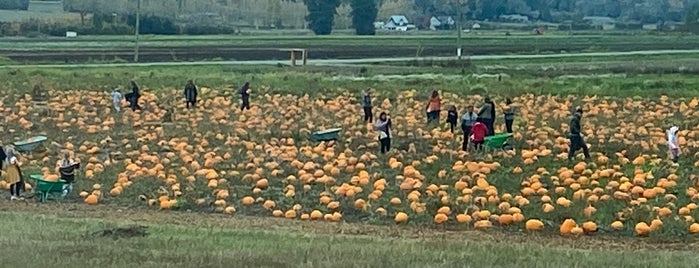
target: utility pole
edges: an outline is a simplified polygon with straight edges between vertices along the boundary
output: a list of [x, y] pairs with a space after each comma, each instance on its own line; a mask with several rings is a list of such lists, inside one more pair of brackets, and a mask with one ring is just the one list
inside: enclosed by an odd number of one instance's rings
[[457, 59], [461, 61], [462, 49], [461, 41], [462, 35], [462, 15], [461, 4], [461, 0], [456, 0], [457, 17], [456, 21], [457, 27], [456, 25], [457, 35], [457, 45], [456, 43], [457, 49]]
[[135, 45], [134, 62], [138, 62], [139, 60], [139, 43], [140, 23], [140, 18], [141, 0], [137, 0], [136, 20], [135, 25]]
[[458, 12], [457, 13], [458, 18], [457, 19], [457, 26], [456, 28], [458, 32], [457, 33], [457, 54], [458, 60], [461, 60], [462, 50], [461, 42], [462, 34], [462, 21], [461, 16], [462, 18], [461, 12], [461, 8], [459, 7], [457, 7]]

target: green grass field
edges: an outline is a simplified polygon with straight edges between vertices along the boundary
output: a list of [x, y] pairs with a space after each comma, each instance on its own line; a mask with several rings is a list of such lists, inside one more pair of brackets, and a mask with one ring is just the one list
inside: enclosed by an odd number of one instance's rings
[[[125, 87], [128, 81], [135, 79], [148, 90], [180, 88], [186, 79], [195, 79], [199, 85], [222, 90], [231, 90], [246, 81], [267, 85], [273, 93], [333, 93], [337, 87], [357, 92], [372, 87], [385, 92], [403, 90], [407, 88], [434, 89], [466, 95], [470, 94], [508, 92], [515, 94], [533, 93], [562, 95], [573, 94], [597, 94], [619, 96], [656, 96], [668, 94], [679, 97], [694, 96], [699, 80], [690, 74], [699, 73], [699, 63], [692, 59], [693, 55], [679, 55], [601, 57], [560, 59], [518, 60], [495, 60], [477, 61], [461, 66], [452, 62], [397, 63], [393, 65], [339, 66], [332, 67], [314, 66], [293, 68], [274, 66], [206, 66], [103, 68], [42, 68], [0, 69], [0, 78], [13, 90], [28, 90], [31, 84], [41, 81], [49, 88], [62, 89], [85, 89], [106, 91], [116, 86]], [[503, 74], [507, 77], [501, 83], [493, 76], [483, 77], [479, 74]]]
[[[235, 267], [398, 267], [669, 267], [693, 267], [699, 259], [690, 249], [678, 250], [669, 245], [645, 245], [641, 242], [635, 242], [635, 246], [622, 240], [564, 239], [550, 237], [506, 238], [496, 233], [439, 231], [432, 229], [416, 230], [400, 227], [371, 227], [349, 224], [302, 223], [296, 221], [242, 217], [229, 218], [189, 213], [164, 213], [103, 207], [89, 209], [79, 206], [59, 206], [52, 204], [40, 206], [0, 204], [0, 223], [7, 228], [0, 242], [0, 257], [8, 267], [83, 267], [87, 265], [102, 267]], [[103, 237], [103, 231], [143, 224], [148, 227], [146, 237], [129, 237], [129, 233]], [[36, 256], [32, 258], [16, 258], [29, 255]]]

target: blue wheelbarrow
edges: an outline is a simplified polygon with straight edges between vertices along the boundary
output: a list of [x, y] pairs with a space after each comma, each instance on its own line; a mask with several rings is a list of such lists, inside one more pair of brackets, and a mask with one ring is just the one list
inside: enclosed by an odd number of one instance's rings
[[334, 129], [323, 130], [325, 131], [320, 131], [312, 133], [312, 138], [316, 141], [334, 141], [338, 139], [339, 133], [340, 133], [342, 129], [340, 128], [332, 128]]
[[35, 150], [44, 143], [47, 139], [47, 137], [43, 136], [36, 136], [31, 138], [13, 143], [14, 146], [17, 151], [22, 153], [26, 153], [31, 152]]

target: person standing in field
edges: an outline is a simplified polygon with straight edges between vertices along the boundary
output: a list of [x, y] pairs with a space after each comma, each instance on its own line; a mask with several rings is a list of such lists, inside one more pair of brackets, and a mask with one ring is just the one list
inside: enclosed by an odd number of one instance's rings
[[458, 113], [456, 108], [457, 107], [453, 105], [449, 108], [446, 122], [449, 124], [451, 133], [454, 133], [454, 129], [456, 124], [457, 124], [458, 118]]
[[679, 128], [677, 126], [673, 126], [667, 131], [668, 141], [669, 150], [671, 159], [674, 163], [678, 163], [678, 158], [681, 153], [680, 147], [679, 144], [678, 132]]
[[379, 134], [379, 141], [382, 155], [391, 150], [391, 139], [392, 135], [391, 133], [392, 123], [390, 117], [386, 112], [382, 112], [379, 117], [375, 124], [375, 128]]
[[464, 139], [462, 147], [463, 152], [468, 150], [469, 141], [473, 125], [477, 122], [478, 118], [477, 114], [474, 111], [474, 107], [470, 104], [467, 109], [461, 118], [461, 126], [463, 133]]
[[485, 101], [489, 103], [492, 108], [491, 113], [492, 122], [490, 126], [490, 131], [492, 132], [488, 135], [493, 135], [495, 134], [494, 129], [494, 124], [496, 120], [496, 106], [492, 99], [493, 98], [488, 97]]
[[121, 110], [122, 95], [120, 92], [119, 88], [117, 87], [116, 89], [115, 87], [111, 93], [111, 95], [114, 109], [118, 114]]
[[190, 104], [192, 108], [196, 108], [197, 97], [198, 93], [197, 88], [193, 82], [193, 80], [188, 80], [188, 81], [184, 89], [184, 94], [186, 102], [186, 108], [190, 109]]
[[489, 96], [486, 96], [483, 104], [478, 113], [479, 122], [483, 123], [486, 126], [487, 130], [486, 136], [494, 135], [494, 121], [495, 109], [494, 104], [491, 100]]
[[130, 104], [130, 106], [133, 111], [142, 109], [138, 103], [141, 97], [140, 90], [138, 86], [135, 81], [134, 81], [129, 82], [131, 83], [132, 92], [127, 94], [125, 96], [127, 100]]
[[4, 169], [3, 174], [4, 179], [10, 186], [11, 200], [24, 200], [21, 196], [21, 192], [24, 188], [24, 182], [20, 167], [19, 161], [15, 155], [15, 151], [13, 147], [9, 146], [5, 148], [6, 160], [7, 164]]
[[367, 122], [372, 123], [373, 121], [373, 115], [372, 108], [373, 110], [372, 102], [372, 98], [368, 89], [364, 94], [362, 103], [363, 107], [364, 117], [364, 121]]
[[432, 93], [427, 105], [427, 121], [428, 123], [434, 121], [434, 120], [439, 121], [440, 114], [441, 110], [441, 98], [438, 91], [434, 90]]
[[241, 110], [242, 111], [246, 109], [249, 110], [250, 108], [250, 104], [249, 100], [251, 91], [250, 88], [250, 83], [248, 82], [246, 82], [242, 87], [240, 90], [241, 98], [242, 99]]
[[506, 100], [506, 105], [504, 109], [504, 115], [506, 130], [507, 133], [513, 133], [512, 127], [515, 115], [515, 109], [512, 101], [509, 97]]
[[587, 162], [590, 158], [589, 150], [582, 136], [581, 131], [581, 124], [580, 122], [582, 118], [583, 112], [582, 108], [577, 108], [570, 122], [569, 129], [570, 148], [569, 149], [568, 156], [569, 160], [573, 160], [576, 151], [582, 148], [585, 158]]

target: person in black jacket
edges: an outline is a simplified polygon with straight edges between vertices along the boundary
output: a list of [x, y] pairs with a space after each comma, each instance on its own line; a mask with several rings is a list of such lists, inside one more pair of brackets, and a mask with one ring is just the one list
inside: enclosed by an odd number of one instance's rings
[[451, 133], [454, 133], [454, 129], [457, 123], [458, 119], [458, 114], [456, 106], [452, 105], [449, 109], [448, 111], [447, 120], [446, 122], [449, 124]]
[[362, 103], [364, 114], [364, 121], [366, 122], [373, 123], [373, 115], [372, 108], [373, 110], [372, 103], [372, 98], [369, 90], [367, 90], [364, 95], [363, 98]]
[[198, 95], [197, 88], [193, 82], [192, 80], [188, 80], [188, 81], [184, 89], [184, 93], [186, 101], [186, 107], [190, 109], [190, 103], [193, 108], [196, 108], [197, 96]]
[[488, 98], [484, 101], [488, 103], [489, 103], [492, 108], [491, 111], [491, 115], [492, 121], [490, 122], [489, 129], [489, 135], [493, 135], [495, 134], [494, 125], [497, 117], [496, 116], [496, 106], [495, 104], [490, 97], [486, 97]]
[[1, 171], [3, 167], [4, 169], [4, 164], [6, 160], [7, 156], [5, 152], [4, 148], [1, 144], [0, 147], [0, 169]]
[[135, 81], [131, 81], [132, 92], [125, 95], [126, 100], [130, 103], [130, 108], [134, 111], [137, 109], [141, 110], [142, 109], [138, 103], [141, 96], [140, 94], [140, 90], [138, 86]]
[[246, 82], [240, 90], [241, 97], [242, 101], [241, 110], [242, 111], [246, 109], [249, 110], [250, 108], [249, 97], [250, 99], [250, 83], [248, 82]]
[[588, 148], [582, 136], [581, 131], [581, 127], [580, 122], [582, 118], [583, 110], [580, 108], [578, 108], [570, 121], [569, 130], [570, 147], [569, 149], [568, 156], [569, 160], [573, 160], [576, 151], [582, 148], [586, 161], [590, 159], [590, 156]]

